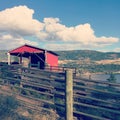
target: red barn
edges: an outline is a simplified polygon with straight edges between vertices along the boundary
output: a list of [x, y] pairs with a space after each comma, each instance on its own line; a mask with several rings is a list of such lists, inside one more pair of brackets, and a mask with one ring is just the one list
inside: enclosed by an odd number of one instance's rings
[[39, 62], [40, 66], [39, 68], [41, 69], [44, 69], [46, 65], [51, 67], [52, 66], [58, 66], [58, 54], [55, 53], [51, 51], [35, 47], [36, 46], [33, 46], [25, 44], [25, 45], [19, 47], [8, 52], [8, 64], [11, 64], [11, 56], [17, 56], [19, 59], [19, 64], [22, 64], [23, 60], [23, 58], [27, 58], [29, 62], [29, 64], [38, 64]]

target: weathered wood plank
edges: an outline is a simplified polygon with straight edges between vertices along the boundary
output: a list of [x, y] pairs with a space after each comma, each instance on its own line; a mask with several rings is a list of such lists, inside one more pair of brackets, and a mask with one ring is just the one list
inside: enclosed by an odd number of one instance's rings
[[73, 120], [73, 74], [71, 70], [67, 70], [66, 73], [66, 104], [65, 102], [66, 106], [66, 120]]

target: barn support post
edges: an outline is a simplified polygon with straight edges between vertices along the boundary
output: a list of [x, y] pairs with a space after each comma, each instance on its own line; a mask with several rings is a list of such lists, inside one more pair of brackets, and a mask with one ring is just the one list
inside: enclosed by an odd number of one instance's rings
[[11, 57], [10, 53], [7, 53], [8, 57], [8, 65], [12, 64], [11, 63]]
[[28, 59], [29, 60], [28, 67], [29, 68], [31, 68], [31, 54]]
[[65, 99], [66, 102], [65, 104], [66, 106], [65, 105], [66, 113], [66, 120], [73, 120], [73, 75], [72, 70], [68, 69], [69, 70], [66, 70], [65, 74], [66, 72], [65, 78], [66, 76], [66, 95], [65, 93], [66, 97], [66, 101]]
[[38, 61], [38, 69], [40, 69], [40, 61]]
[[19, 64], [22, 64], [22, 55], [20, 55], [19, 60]]
[[45, 57], [45, 65], [47, 62], [47, 53], [46, 49], [44, 53]]

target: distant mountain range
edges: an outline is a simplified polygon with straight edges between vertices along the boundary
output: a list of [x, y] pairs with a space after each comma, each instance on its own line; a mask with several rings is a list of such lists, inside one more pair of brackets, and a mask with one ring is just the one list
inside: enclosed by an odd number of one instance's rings
[[[96, 60], [100, 61], [98, 60], [112, 59], [116, 59], [120, 58], [120, 53], [112, 52], [102, 52], [90, 50], [73, 50], [69, 51], [53, 51], [56, 52], [59, 56], [59, 60], [81, 60], [88, 59], [98, 61]], [[9, 51], [5, 50], [0, 50], [0, 61], [7, 61], [7, 52]]]
[[3, 61], [1, 62], [7, 61], [7, 52], [9, 51], [5, 50], [0, 50], [0, 62]]
[[104, 74], [113, 72], [116, 73], [120, 73], [120, 53], [112, 52], [102, 52], [90, 50], [74, 50], [72, 51], [58, 51], [55, 53], [59, 54], [59, 65], [65, 67], [73, 67], [77, 68], [77, 70], [81, 73], [100, 73]]
[[102, 52], [90, 50], [75, 50], [71, 51], [58, 51], [55, 53], [59, 54], [59, 59], [62, 60], [79, 60], [83, 59], [81, 60], [85, 59], [89, 58], [87, 59], [98, 61], [96, 60], [100, 61], [98, 60], [112, 59], [116, 59], [120, 58], [120, 53], [112, 52]]

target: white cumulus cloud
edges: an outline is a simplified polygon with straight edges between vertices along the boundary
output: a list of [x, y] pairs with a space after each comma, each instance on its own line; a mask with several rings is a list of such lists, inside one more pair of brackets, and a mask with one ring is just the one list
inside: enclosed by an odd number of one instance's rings
[[0, 49], [4, 49], [4, 50], [8, 49], [12, 49], [19, 46], [27, 43], [27, 44], [31, 44], [37, 46], [38, 44], [36, 42], [27, 40], [22, 37], [15, 37], [9, 34], [5, 34], [1, 35], [0, 33]]
[[0, 31], [6, 31], [16, 33], [22, 35], [27, 35], [36, 34], [34, 33], [41, 31], [39, 30], [43, 29], [43, 27], [42, 23], [41, 23], [37, 20], [33, 19], [34, 10], [27, 8], [29, 7], [23, 6], [17, 6], [19, 7], [15, 7], [4, 10], [0, 12]]
[[[43, 21], [40, 21], [32, 17], [35, 13], [35, 11], [34, 10], [29, 8], [26, 6], [17, 6], [15, 7], [6, 9], [2, 11], [0, 11], [0, 49], [4, 48], [11, 48], [17, 45], [22, 45], [20, 44], [26, 43], [36, 45], [40, 44], [38, 43], [41, 42], [45, 42], [47, 47], [49, 42], [49, 46], [48, 48], [56, 49], [58, 48], [65, 49], [69, 48], [73, 49], [83, 47], [83, 46], [88, 48], [89, 47], [98, 47], [99, 45], [103, 46], [108, 45], [110, 45], [119, 41], [119, 39], [111, 36], [109, 37], [104, 36], [98, 37], [95, 34], [95, 32], [89, 23], [81, 24], [75, 26], [71, 26], [69, 27], [61, 23], [60, 19], [58, 18], [51, 18], [53, 17], [48, 18], [44, 18]], [[28, 37], [33, 37], [38, 39], [38, 41], [37, 42], [25, 39], [26, 35]], [[62, 45], [65, 47], [60, 46], [59, 42], [62, 42]], [[53, 43], [54, 41], [54, 45]]]
[[120, 48], [116, 48], [112, 51], [115, 52], [120, 52]]

